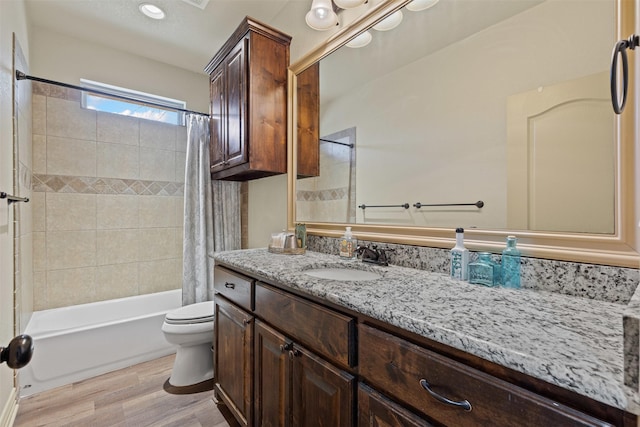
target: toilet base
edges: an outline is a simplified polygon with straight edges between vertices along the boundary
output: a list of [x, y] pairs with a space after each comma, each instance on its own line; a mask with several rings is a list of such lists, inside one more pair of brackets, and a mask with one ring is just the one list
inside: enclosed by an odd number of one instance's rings
[[193, 385], [176, 387], [170, 384], [168, 378], [163, 385], [163, 388], [167, 393], [179, 395], [188, 394], [193, 394], [213, 390], [214, 386], [214, 379], [213, 378]]
[[189, 386], [204, 382], [213, 378], [213, 357], [211, 349], [211, 342], [202, 344], [190, 346], [179, 346], [177, 350], [175, 359], [171, 375], [168, 381], [171, 386], [178, 387], [182, 387]]

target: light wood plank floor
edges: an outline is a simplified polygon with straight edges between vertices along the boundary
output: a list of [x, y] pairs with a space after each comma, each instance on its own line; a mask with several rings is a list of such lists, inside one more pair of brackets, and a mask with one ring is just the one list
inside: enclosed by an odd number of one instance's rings
[[55, 426], [112, 427], [174, 426], [179, 427], [236, 427], [237, 423], [223, 405], [217, 406], [213, 400], [213, 391], [184, 395], [168, 394], [163, 388], [163, 384], [169, 378], [175, 354], [76, 383], [37, 394], [20, 400], [15, 427]]

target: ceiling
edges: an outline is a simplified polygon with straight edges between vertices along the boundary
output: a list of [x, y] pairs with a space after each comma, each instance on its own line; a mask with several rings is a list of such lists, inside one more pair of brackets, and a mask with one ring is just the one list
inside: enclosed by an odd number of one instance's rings
[[295, 60], [296, 44], [310, 39], [318, 42], [329, 34], [316, 32], [305, 25], [304, 17], [311, 5], [311, 0], [210, 0], [204, 10], [181, 0], [152, 0], [151, 2], [165, 10], [167, 17], [160, 22], [140, 14], [138, 7], [144, 0], [25, 0], [29, 24], [63, 34], [92, 42], [200, 73], [215, 53], [232, 33], [244, 17], [248, 16], [275, 27], [293, 37], [291, 58]]

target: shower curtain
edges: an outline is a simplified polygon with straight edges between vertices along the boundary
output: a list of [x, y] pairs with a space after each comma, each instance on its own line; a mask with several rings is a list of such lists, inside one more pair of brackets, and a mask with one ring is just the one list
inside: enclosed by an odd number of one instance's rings
[[213, 258], [213, 252], [241, 248], [240, 206], [240, 182], [211, 181], [210, 176], [209, 149], [209, 117], [193, 114], [188, 115], [184, 199], [183, 273], [182, 296], [183, 306], [213, 299]]

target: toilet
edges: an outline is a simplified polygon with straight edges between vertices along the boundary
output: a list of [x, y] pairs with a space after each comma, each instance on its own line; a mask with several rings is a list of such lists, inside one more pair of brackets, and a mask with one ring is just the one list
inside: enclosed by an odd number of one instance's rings
[[214, 321], [214, 301], [209, 301], [187, 305], [167, 313], [162, 328], [165, 338], [168, 342], [177, 346], [177, 351], [171, 375], [168, 381], [169, 385], [175, 387], [187, 387], [208, 381], [213, 378], [213, 357], [212, 352]]

